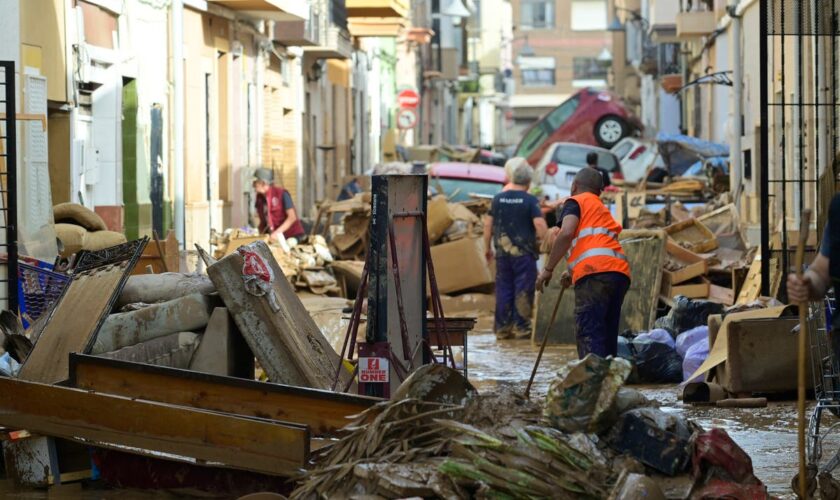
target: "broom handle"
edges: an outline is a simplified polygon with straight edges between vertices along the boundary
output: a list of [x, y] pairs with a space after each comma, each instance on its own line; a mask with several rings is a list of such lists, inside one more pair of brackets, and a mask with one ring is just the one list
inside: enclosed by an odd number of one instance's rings
[[[799, 496], [803, 499], [807, 498], [806, 455], [806, 438], [805, 434], [806, 424], [805, 418], [806, 404], [806, 355], [808, 334], [807, 325], [808, 304], [807, 300], [798, 305], [800, 326], [798, 348], [798, 440], [799, 462]], [[803, 211], [800, 223], [799, 240], [795, 255], [796, 272], [799, 278], [803, 278], [804, 257], [805, 247], [807, 243], [811, 212], [810, 208]]]
[[531, 373], [530, 378], [525, 391], [525, 396], [528, 400], [532, 385], [545, 349], [551, 328], [555, 321], [563, 295], [567, 287], [563, 286], [561, 289], [553, 310], [550, 322], [545, 326], [544, 335], [538, 355]]

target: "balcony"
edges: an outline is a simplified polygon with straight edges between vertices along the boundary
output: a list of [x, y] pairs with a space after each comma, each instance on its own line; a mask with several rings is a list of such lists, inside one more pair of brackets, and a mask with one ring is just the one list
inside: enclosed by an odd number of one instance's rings
[[319, 45], [312, 47], [304, 47], [305, 54], [319, 59], [349, 59], [352, 53], [352, 43], [348, 32], [333, 25], [332, 25], [321, 31]]
[[353, 37], [397, 37], [406, 26], [407, 21], [403, 18], [399, 17], [379, 18], [362, 18], [350, 17], [348, 21], [348, 25], [350, 33]]
[[715, 12], [711, 11], [690, 11], [678, 13], [676, 19], [676, 32], [678, 37], [682, 40], [688, 40], [710, 35], [716, 28]]
[[346, 0], [347, 13], [350, 18], [407, 18], [410, 10], [410, 4], [409, 0]]
[[299, 46], [303, 47], [312, 46], [317, 46], [319, 43], [319, 35], [320, 19], [318, 14], [312, 9], [307, 20], [293, 21], [281, 21], [275, 23], [274, 28], [273, 37], [274, 41], [286, 46]]
[[297, 0], [208, 0], [212, 3], [226, 7], [236, 12], [255, 17], [260, 18], [277, 21], [300, 21], [308, 19], [309, 15], [309, 6], [308, 2]]

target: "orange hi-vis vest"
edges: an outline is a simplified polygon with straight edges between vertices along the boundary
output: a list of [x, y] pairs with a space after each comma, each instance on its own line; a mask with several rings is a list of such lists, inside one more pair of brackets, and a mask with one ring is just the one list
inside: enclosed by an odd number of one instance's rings
[[597, 195], [590, 193], [585, 193], [570, 197], [580, 205], [580, 220], [569, 251], [566, 256], [573, 283], [588, 275], [609, 272], [618, 272], [630, 277], [630, 268], [622, 247], [617, 238], [623, 228], [613, 218], [610, 212]]

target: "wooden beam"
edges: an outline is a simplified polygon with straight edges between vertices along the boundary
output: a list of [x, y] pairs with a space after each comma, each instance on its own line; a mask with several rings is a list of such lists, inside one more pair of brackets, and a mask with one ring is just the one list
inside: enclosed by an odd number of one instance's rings
[[310, 389], [256, 381], [83, 355], [71, 354], [70, 359], [70, 385], [82, 389], [140, 399], [216, 411], [280, 420], [309, 426], [314, 435], [331, 435], [348, 423], [348, 416], [358, 414], [381, 400], [377, 398], [354, 396], [322, 390]]
[[77, 389], [23, 381], [0, 377], [0, 425], [105, 447], [114, 447], [131, 453], [146, 454], [159, 458], [206, 463], [268, 474], [290, 476], [298, 472], [308, 459], [310, 437], [307, 427], [262, 419], [242, 417], [131, 399]]

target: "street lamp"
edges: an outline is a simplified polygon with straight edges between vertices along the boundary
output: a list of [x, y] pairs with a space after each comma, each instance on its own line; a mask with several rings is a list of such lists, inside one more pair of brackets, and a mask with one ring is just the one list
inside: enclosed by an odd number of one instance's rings
[[450, 0], [447, 4], [440, 12], [442, 15], [451, 17], [460, 18], [465, 18], [470, 16], [471, 12], [464, 5], [461, 0]]
[[529, 44], [529, 40], [527, 35], [520, 37], [516, 37], [512, 40], [514, 41], [518, 39], [524, 39], [524, 43], [522, 47], [519, 52], [519, 57], [532, 57], [536, 55], [536, 53], [532, 46]]

